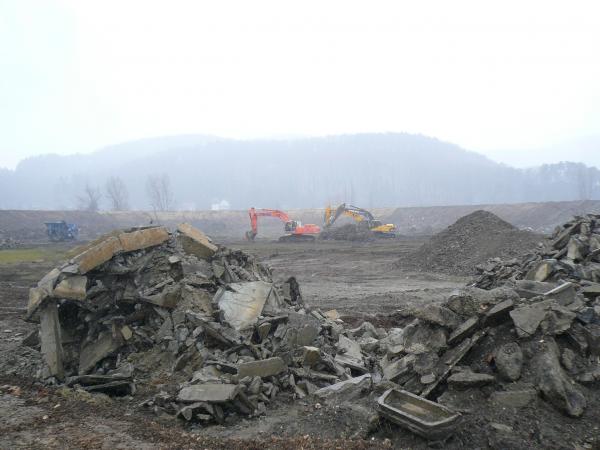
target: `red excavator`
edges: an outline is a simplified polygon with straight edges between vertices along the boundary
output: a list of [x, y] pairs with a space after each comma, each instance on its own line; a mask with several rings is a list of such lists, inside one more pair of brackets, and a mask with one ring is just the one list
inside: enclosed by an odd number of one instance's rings
[[246, 232], [246, 238], [253, 242], [258, 232], [258, 217], [275, 217], [284, 222], [284, 226], [285, 232], [290, 233], [278, 238], [282, 242], [291, 242], [314, 241], [316, 237], [320, 232], [320, 227], [314, 224], [308, 224], [304, 225], [299, 221], [290, 219], [287, 213], [278, 210], [249, 208], [249, 214], [251, 225], [251, 230]]

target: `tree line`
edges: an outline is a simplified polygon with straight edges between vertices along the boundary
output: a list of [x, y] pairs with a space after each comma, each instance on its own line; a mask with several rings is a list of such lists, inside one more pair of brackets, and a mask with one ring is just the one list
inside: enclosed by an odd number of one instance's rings
[[[82, 193], [77, 196], [78, 204], [78, 209], [82, 210], [95, 212], [100, 210], [101, 203], [105, 198], [108, 204], [108, 209], [115, 211], [125, 211], [130, 210], [129, 192], [125, 183], [121, 177], [117, 176], [110, 176], [106, 181], [103, 190], [98, 186], [86, 183]], [[147, 177], [145, 187], [149, 204], [154, 212], [161, 211], [170, 211], [174, 209], [174, 198], [169, 175], [165, 173], [161, 174], [152, 174]]]

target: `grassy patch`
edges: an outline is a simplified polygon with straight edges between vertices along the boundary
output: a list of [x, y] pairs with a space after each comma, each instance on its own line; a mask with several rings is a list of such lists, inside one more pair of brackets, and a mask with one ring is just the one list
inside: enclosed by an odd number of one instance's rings
[[37, 248], [15, 249], [0, 250], [0, 264], [13, 264], [43, 261], [57, 261], [65, 257], [65, 250], [45, 247], [39, 247]]

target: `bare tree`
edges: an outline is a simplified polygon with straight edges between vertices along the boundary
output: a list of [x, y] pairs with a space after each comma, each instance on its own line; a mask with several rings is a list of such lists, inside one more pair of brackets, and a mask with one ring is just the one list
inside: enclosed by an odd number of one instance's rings
[[91, 184], [86, 184], [84, 191], [82, 195], [78, 196], [79, 209], [89, 211], [98, 211], [101, 197], [101, 194], [99, 189], [90, 185]]
[[149, 175], [146, 184], [147, 193], [152, 207], [154, 211], [168, 211], [173, 209], [173, 194], [171, 188], [169, 176], [167, 174], [155, 175]]
[[116, 211], [124, 211], [129, 209], [128, 194], [127, 188], [124, 182], [120, 177], [113, 176], [107, 179], [105, 188], [106, 192], [106, 195], [111, 203], [112, 209]]

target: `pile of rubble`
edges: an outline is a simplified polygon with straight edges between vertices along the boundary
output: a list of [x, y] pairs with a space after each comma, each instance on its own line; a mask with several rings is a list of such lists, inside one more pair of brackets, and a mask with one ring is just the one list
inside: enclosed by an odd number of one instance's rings
[[27, 319], [40, 322], [39, 342], [45, 363], [40, 378], [85, 390], [113, 395], [132, 395], [137, 385], [162, 387], [144, 404], [160, 412], [168, 412], [189, 420], [222, 422], [228, 414], [252, 415], [264, 412], [268, 404], [281, 393], [292, 398], [301, 398], [334, 384], [373, 371], [373, 362], [361, 351], [386, 333], [373, 327], [345, 331], [333, 311], [327, 316], [316, 310], [309, 311], [304, 304], [296, 280], [292, 278], [280, 285], [273, 283], [270, 270], [243, 252], [215, 246], [203, 232], [183, 223], [172, 235], [164, 227], [149, 227], [111, 233], [89, 244], [68, 262], [47, 274], [30, 292]]
[[475, 283], [477, 287], [489, 289], [509, 281], [513, 284], [518, 280], [530, 280], [541, 282], [563, 280], [568, 280], [575, 283], [600, 282], [600, 215], [588, 215], [584, 217], [577, 217], [562, 226], [557, 227], [552, 235], [543, 245], [521, 258], [506, 259], [494, 258], [476, 267], [479, 275]]
[[[291, 400], [309, 396], [322, 402], [351, 402], [364, 422], [370, 421], [379, 401], [381, 415], [429, 438], [448, 434], [449, 427], [437, 430], [435, 403], [422, 403], [424, 398], [437, 401], [446, 411], [481, 412], [488, 404], [515, 411], [544, 400], [570, 417], [581, 417], [588, 403], [600, 399], [600, 287], [596, 263], [600, 216], [576, 219], [553, 237], [551, 253], [539, 253], [536, 260], [509, 265], [515, 280], [489, 290], [471, 286], [452, 293], [445, 302], [398, 312], [395, 318], [400, 327], [384, 330], [366, 322], [356, 329], [347, 329], [334, 311], [323, 313], [304, 304], [297, 281], [292, 277], [282, 284], [273, 283], [270, 271], [247, 254], [214, 245], [203, 233], [184, 223], [172, 235], [162, 226], [116, 232], [91, 244], [63, 266], [48, 273], [31, 292], [27, 318], [40, 321], [40, 342], [46, 366], [39, 377], [92, 392], [129, 396], [141, 385], [146, 396], [143, 406], [192, 421], [226, 423], [227, 417], [261, 415], [277, 398]], [[505, 281], [504, 272], [488, 270], [488, 287]], [[397, 400], [394, 405], [382, 404], [384, 398]], [[413, 398], [416, 407], [398, 400]], [[410, 409], [421, 408], [417, 418]]]
[[524, 249], [532, 248], [541, 240], [541, 236], [529, 231], [520, 230], [492, 213], [482, 210], [478, 210], [461, 218], [444, 230], [434, 236], [413, 254], [398, 261], [397, 265], [409, 269], [439, 272], [454, 275], [474, 275], [476, 266], [492, 257], [510, 258], [522, 255]]

